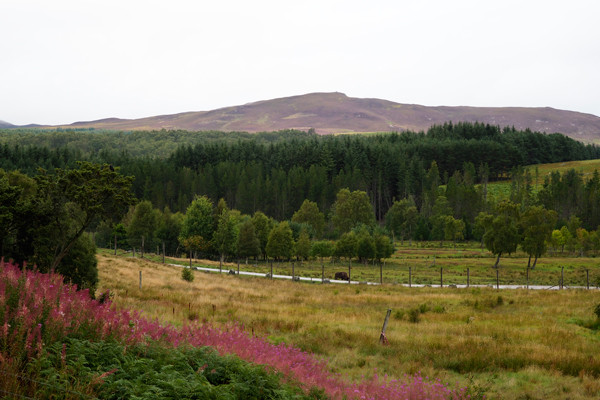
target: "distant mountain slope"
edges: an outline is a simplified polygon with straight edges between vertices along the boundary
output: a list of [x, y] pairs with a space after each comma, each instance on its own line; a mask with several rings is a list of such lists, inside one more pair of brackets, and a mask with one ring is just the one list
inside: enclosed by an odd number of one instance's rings
[[14, 127], [14, 125], [4, 121], [0, 120], [0, 129], [6, 128], [10, 128]]
[[513, 126], [520, 130], [527, 128], [536, 131], [550, 133], [559, 132], [578, 140], [589, 142], [600, 142], [600, 117], [583, 113], [546, 108], [504, 107], [500, 108], [478, 107], [432, 107], [408, 104], [401, 104], [379, 99], [352, 98], [340, 93], [312, 93], [303, 95], [256, 102], [243, 105], [223, 108], [210, 111], [190, 112], [129, 120], [112, 118], [95, 121], [74, 123], [69, 127], [90, 127], [127, 130], [158, 129], [209, 130], [256, 132], [289, 129], [305, 129], [313, 128], [320, 134], [363, 132], [414, 130], [425, 130], [434, 124], [439, 124], [449, 121], [455, 122], [464, 121], [473, 122], [477, 121], [502, 126]]

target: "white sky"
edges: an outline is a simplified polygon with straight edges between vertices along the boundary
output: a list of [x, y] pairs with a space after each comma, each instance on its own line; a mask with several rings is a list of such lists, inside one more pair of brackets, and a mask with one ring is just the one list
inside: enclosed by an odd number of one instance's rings
[[0, 0], [0, 119], [15, 124], [60, 124], [111, 117], [133, 118], [189, 111], [198, 111], [314, 92], [340, 91], [352, 97], [370, 97], [426, 105], [515, 106], [546, 106], [600, 115], [600, 2], [596, 0], [371, 0], [365, 1], [343, 0], [253, 0], [230, 1], [171, 0]]

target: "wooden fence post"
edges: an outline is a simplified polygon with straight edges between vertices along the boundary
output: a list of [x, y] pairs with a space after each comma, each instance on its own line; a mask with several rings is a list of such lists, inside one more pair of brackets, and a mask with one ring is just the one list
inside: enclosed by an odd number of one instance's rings
[[526, 288], [529, 289], [529, 267], [527, 267], [526, 274]]
[[589, 284], [589, 269], [586, 269], [586, 277], [587, 285], [587, 289], [588, 291], [590, 287]]
[[273, 262], [271, 259], [270, 264], [270, 278], [273, 279]]
[[294, 281], [295, 273], [295, 264], [296, 263], [292, 262], [292, 281]]
[[324, 264], [322, 259], [322, 283], [324, 283]]
[[413, 286], [412, 285], [412, 267], [409, 266], [409, 287]]
[[499, 289], [499, 268], [496, 268], [496, 277], [497, 289]]
[[471, 269], [467, 268], [467, 288], [469, 288], [470, 284], [470, 270]]
[[139, 288], [141, 291], [142, 287], [142, 272], [140, 269], [139, 274]]
[[385, 333], [389, 319], [392, 310], [388, 308], [386, 315], [383, 325], [379, 340], [380, 344], [388, 344], [388, 341], [386, 335], [385, 337]]
[[440, 287], [443, 287], [443, 267], [441, 267], [440, 270]]
[[562, 266], [561, 268], [561, 272], [560, 289], [562, 290], [564, 286], [564, 266]]

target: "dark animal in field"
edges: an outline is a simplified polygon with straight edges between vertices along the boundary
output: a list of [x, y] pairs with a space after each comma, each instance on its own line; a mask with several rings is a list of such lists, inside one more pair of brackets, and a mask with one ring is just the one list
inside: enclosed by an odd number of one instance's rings
[[344, 280], [348, 281], [349, 279], [348, 273], [346, 272], [336, 272], [335, 275], [335, 279], [338, 280]]

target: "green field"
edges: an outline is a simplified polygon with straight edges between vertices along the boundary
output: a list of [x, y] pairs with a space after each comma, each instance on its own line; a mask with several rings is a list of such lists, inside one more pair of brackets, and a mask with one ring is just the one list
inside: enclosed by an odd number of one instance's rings
[[[584, 181], [592, 177], [594, 171], [597, 170], [600, 172], [600, 159], [575, 161], [535, 165], [531, 165], [526, 167], [530, 172], [532, 178], [533, 192], [536, 193], [542, 187], [545, 178], [550, 176], [553, 171], [557, 171], [562, 175], [567, 171], [573, 169], [577, 172], [582, 174]], [[488, 194], [497, 199], [508, 198], [510, 193], [511, 185], [510, 181], [496, 181], [488, 184]], [[536, 166], [538, 170], [536, 181]]]

